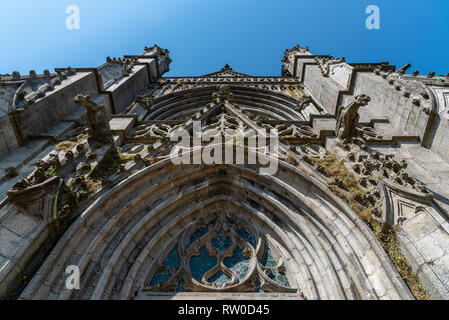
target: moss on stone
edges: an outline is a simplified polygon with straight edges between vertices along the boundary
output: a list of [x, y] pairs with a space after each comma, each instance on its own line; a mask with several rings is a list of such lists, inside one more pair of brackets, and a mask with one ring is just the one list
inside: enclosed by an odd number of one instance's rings
[[[403, 279], [407, 284], [415, 298], [419, 300], [429, 300], [430, 298], [428, 294], [420, 282], [417, 276], [409, 266], [405, 257], [399, 250], [396, 229], [392, 229], [386, 234], [382, 232], [381, 226], [372, 216], [373, 205], [368, 202], [363, 200], [366, 192], [357, 182], [354, 176], [344, 165], [344, 160], [338, 160], [336, 156], [332, 154], [328, 154], [327, 158], [321, 159], [315, 158], [311, 158], [312, 162], [323, 167], [326, 174], [339, 181], [339, 186], [333, 183], [327, 185], [331, 191], [347, 203], [357, 214], [372, 230], [388, 255]], [[347, 190], [347, 194], [343, 193], [340, 188]]]
[[62, 141], [56, 145], [55, 150], [60, 151], [62, 150], [67, 151], [71, 150], [76, 146], [77, 142], [71, 141]]
[[85, 187], [86, 191], [90, 194], [94, 192], [101, 186], [102, 180], [98, 178], [94, 179], [89, 178], [85, 179]]
[[14, 167], [9, 167], [5, 170], [6, 172], [6, 176], [7, 178], [11, 178], [15, 177], [19, 175], [19, 171]]
[[420, 282], [416, 273], [413, 272], [408, 264], [406, 259], [404, 255], [399, 251], [398, 245], [397, 234], [396, 229], [392, 228], [388, 233], [382, 233], [379, 226], [376, 221], [377, 226], [375, 232], [380, 242], [386, 251], [404, 280], [407, 284], [411, 290], [416, 299], [421, 300], [431, 300], [428, 294]]
[[130, 154], [126, 154], [122, 153], [119, 152], [119, 156], [122, 161], [125, 162], [130, 161], [134, 159], [134, 155]]

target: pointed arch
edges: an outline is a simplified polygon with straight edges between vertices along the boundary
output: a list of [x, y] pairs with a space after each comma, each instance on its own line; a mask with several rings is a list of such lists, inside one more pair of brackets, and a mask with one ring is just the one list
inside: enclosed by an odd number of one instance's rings
[[[233, 101], [244, 110], [277, 120], [305, 120], [302, 115], [295, 111], [296, 99], [286, 95], [267, 89], [257, 88], [236, 84], [232, 84], [231, 88], [233, 95]], [[147, 115], [146, 120], [172, 120], [187, 119], [194, 113], [202, 109], [207, 104], [212, 102], [211, 94], [218, 89], [218, 85], [207, 85], [207, 86], [188, 88], [184, 89], [168, 94], [161, 95], [154, 99], [154, 109]]]
[[[187, 228], [209, 214], [227, 211], [240, 218], [263, 235], [271, 238], [277, 243], [284, 256], [286, 271], [290, 284], [309, 299], [413, 299], [412, 295], [372, 233], [360, 218], [345, 204], [333, 195], [326, 186], [297, 168], [281, 161], [279, 169], [274, 176], [259, 175], [258, 165], [174, 165], [168, 158], [136, 173], [104, 194], [84, 212], [70, 227], [58, 243], [22, 295], [23, 299], [47, 298], [64, 299], [133, 299], [145, 287], [152, 268], [160, 262], [173, 244]], [[65, 290], [64, 269], [69, 265], [77, 265], [81, 272], [81, 291]]]

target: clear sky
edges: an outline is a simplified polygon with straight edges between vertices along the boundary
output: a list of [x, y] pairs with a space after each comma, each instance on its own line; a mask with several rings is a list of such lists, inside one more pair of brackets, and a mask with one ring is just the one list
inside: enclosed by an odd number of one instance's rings
[[[204, 74], [220, 70], [227, 62], [235, 71], [256, 75], [279, 75], [284, 50], [298, 44], [309, 47], [312, 53], [346, 57], [347, 62], [372, 62], [387, 61], [400, 67], [407, 63], [413, 64], [409, 71], [419, 69], [422, 75], [431, 71], [446, 75], [449, 71], [449, 0], [225, 0], [0, 0], [0, 73], [11, 73], [16, 70], [24, 74], [34, 69], [40, 74], [45, 68], [53, 72], [55, 67], [95, 67], [101, 65], [107, 56], [118, 57], [128, 54], [138, 54], [147, 46], [158, 45], [169, 50], [173, 61], [169, 75], [175, 76]], [[368, 16], [365, 12], [367, 5], [377, 5], [380, 10], [380, 30], [368, 30], [364, 23]], [[66, 28], [66, 9], [67, 5], [77, 5], [80, 10], [80, 30], [70, 30]]]

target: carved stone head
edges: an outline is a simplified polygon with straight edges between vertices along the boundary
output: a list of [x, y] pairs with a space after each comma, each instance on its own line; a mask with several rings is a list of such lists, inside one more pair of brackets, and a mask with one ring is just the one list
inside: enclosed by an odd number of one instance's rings
[[362, 94], [355, 97], [355, 102], [360, 105], [362, 106], [366, 106], [371, 100], [371, 99], [368, 95], [364, 94]]

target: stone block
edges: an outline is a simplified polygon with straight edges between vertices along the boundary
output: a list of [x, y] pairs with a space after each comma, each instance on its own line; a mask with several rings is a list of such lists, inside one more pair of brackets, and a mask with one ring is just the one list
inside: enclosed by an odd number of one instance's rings
[[18, 212], [9, 216], [6, 220], [2, 225], [11, 231], [18, 235], [22, 237], [30, 237], [33, 232], [34, 232], [41, 222], [36, 218], [29, 215]]
[[402, 225], [401, 228], [405, 231], [412, 241], [417, 241], [426, 236], [438, 230], [438, 225], [429, 213], [425, 211], [423, 211], [410, 218], [405, 220]]
[[0, 255], [4, 256], [5, 257], [10, 258], [14, 257], [26, 242], [27, 241], [20, 237], [18, 235], [7, 229], [3, 227], [0, 227]]
[[426, 262], [431, 262], [436, 260], [449, 253], [449, 236], [440, 230], [439, 229], [434, 232], [430, 234], [416, 242], [416, 246], [421, 253], [422, 253], [426, 260]]

